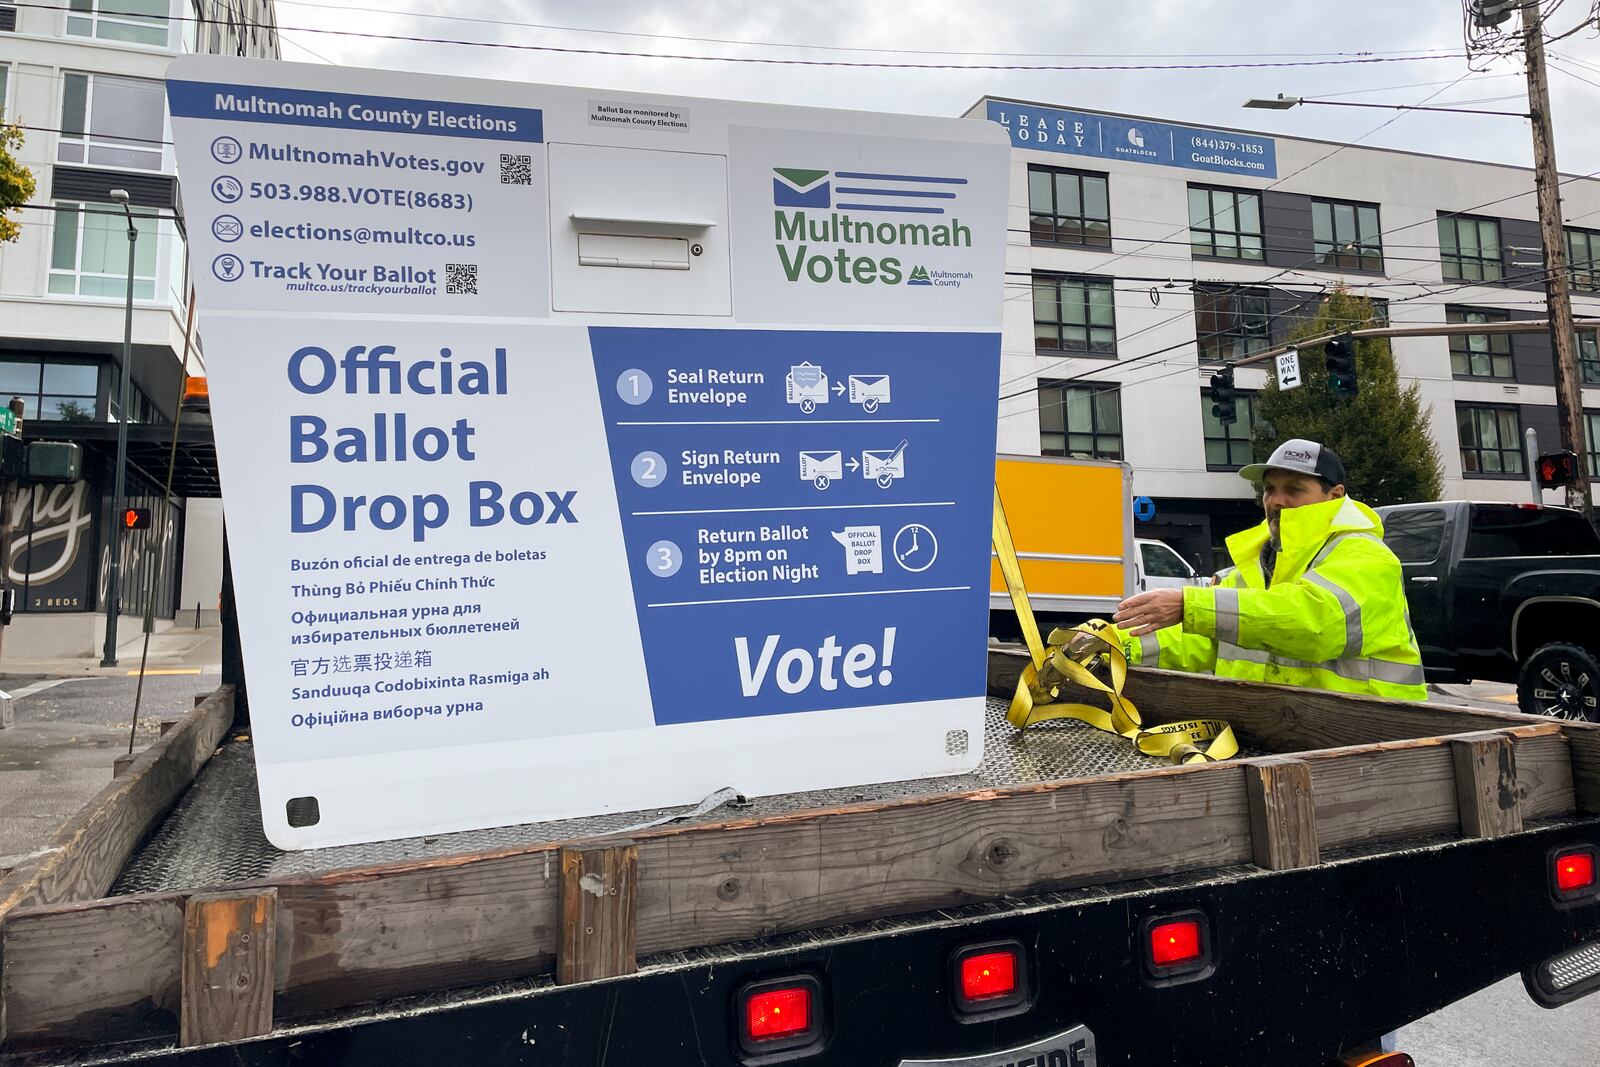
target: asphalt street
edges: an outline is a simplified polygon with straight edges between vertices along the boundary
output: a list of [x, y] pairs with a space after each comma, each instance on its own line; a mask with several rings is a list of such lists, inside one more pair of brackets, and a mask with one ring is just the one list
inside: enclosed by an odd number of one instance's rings
[[[57, 826], [111, 779], [112, 757], [127, 750], [137, 677], [85, 677], [80, 674], [63, 679], [36, 675], [0, 675], [0, 689], [21, 694], [14, 706], [16, 725], [0, 732], [0, 868], [6, 867], [6, 859], [40, 847]], [[1399, 1031], [1398, 1049], [1411, 1053], [1421, 1067], [1591, 1067], [1600, 1064], [1600, 995], [1554, 1011], [1539, 1008], [1526, 994], [1519, 978], [1510, 978]], [[178, 718], [192, 706], [194, 695], [216, 687], [215, 666], [179, 668], [193, 673], [148, 675], [134, 745], [142, 748], [158, 736], [160, 720]], [[1514, 711], [1506, 687], [1479, 684], [1436, 694], [1436, 700]]]
[[0, 690], [21, 695], [14, 703], [15, 725], [0, 731], [0, 869], [9, 865], [6, 860], [41, 847], [65, 820], [111, 780], [113, 757], [128, 751], [130, 732], [136, 749], [145, 747], [158, 737], [160, 720], [181, 718], [192, 707], [194, 694], [215, 688], [221, 678], [199, 674], [146, 676], [137, 729], [131, 729], [137, 677], [79, 677], [62, 680], [12, 674], [0, 678]]

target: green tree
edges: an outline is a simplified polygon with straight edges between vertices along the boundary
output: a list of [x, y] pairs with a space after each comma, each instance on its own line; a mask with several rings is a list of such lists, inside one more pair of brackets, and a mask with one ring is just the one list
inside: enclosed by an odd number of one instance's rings
[[[1371, 506], [1438, 499], [1442, 488], [1441, 459], [1427, 428], [1431, 407], [1423, 407], [1418, 382], [1402, 389], [1388, 338], [1368, 338], [1356, 340], [1358, 395], [1352, 399], [1336, 396], [1326, 383], [1321, 345], [1301, 351], [1302, 386], [1286, 391], [1277, 388], [1275, 371], [1257, 401], [1253, 449], [1257, 459], [1265, 459], [1276, 445], [1289, 438], [1304, 438], [1330, 446], [1346, 462], [1348, 492]], [[1371, 302], [1340, 288], [1327, 296], [1313, 319], [1293, 332], [1290, 343], [1307, 337], [1372, 325], [1380, 320]]]
[[22, 231], [19, 223], [10, 217], [12, 211], [18, 209], [32, 198], [35, 190], [35, 180], [31, 171], [19, 162], [14, 153], [23, 144], [24, 136], [19, 126], [0, 123], [0, 243], [15, 241]]

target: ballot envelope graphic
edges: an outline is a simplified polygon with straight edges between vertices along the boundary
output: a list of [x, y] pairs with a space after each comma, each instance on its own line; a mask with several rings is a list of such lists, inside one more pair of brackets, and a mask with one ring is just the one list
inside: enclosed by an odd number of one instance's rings
[[864, 450], [862, 454], [862, 473], [864, 478], [877, 481], [880, 486], [887, 487], [889, 482], [905, 477], [905, 454], [908, 441], [902, 440], [897, 447], [891, 450]]
[[807, 361], [791, 367], [785, 379], [787, 403], [800, 405], [808, 414], [817, 404], [829, 402], [829, 386], [827, 377], [822, 368]]
[[890, 378], [886, 373], [876, 375], [848, 375], [848, 393], [850, 403], [863, 405], [869, 411], [873, 410], [880, 404], [890, 402]]
[[813, 481], [832, 479], [842, 479], [844, 472], [842, 451], [800, 451], [801, 479]]

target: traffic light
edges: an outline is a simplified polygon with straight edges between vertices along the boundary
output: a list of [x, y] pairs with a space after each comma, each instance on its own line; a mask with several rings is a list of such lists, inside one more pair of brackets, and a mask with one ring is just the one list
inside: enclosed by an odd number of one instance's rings
[[1351, 334], [1345, 333], [1327, 341], [1324, 351], [1329, 387], [1337, 396], [1350, 397], [1357, 395], [1358, 390], [1355, 340]]
[[1542, 455], [1538, 458], [1536, 467], [1539, 484], [1544, 489], [1559, 488], [1576, 484], [1579, 473], [1578, 466], [1579, 460], [1575, 453], [1566, 450]]
[[151, 525], [151, 509], [147, 507], [128, 507], [122, 512], [121, 525], [125, 531], [144, 529]]
[[1237, 396], [1234, 378], [1234, 369], [1231, 364], [1211, 376], [1209, 395], [1212, 402], [1212, 413], [1223, 426], [1237, 421], [1236, 400]]

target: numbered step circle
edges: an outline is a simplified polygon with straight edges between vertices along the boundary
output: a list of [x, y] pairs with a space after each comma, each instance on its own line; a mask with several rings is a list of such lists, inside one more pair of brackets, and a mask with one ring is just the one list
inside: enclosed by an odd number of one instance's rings
[[625, 370], [618, 378], [616, 388], [621, 401], [631, 405], [641, 405], [649, 400], [653, 391], [653, 383], [650, 377], [645, 371], [636, 368]]
[[678, 573], [683, 561], [682, 549], [672, 541], [660, 540], [651, 545], [646, 554], [646, 564], [651, 574], [661, 578], [669, 578]]
[[644, 451], [635, 456], [631, 464], [631, 476], [638, 486], [649, 488], [659, 486], [666, 478], [668, 473], [666, 462], [659, 453], [652, 451]]

